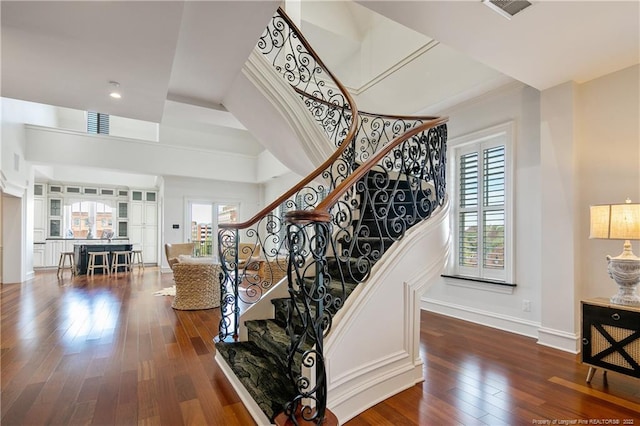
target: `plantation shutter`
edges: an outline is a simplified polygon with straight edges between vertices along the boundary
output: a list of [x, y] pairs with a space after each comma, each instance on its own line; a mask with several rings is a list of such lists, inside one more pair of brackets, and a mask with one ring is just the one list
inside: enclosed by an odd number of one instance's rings
[[484, 162], [483, 181], [483, 249], [483, 268], [504, 270], [505, 222], [505, 146], [496, 146], [483, 151]]
[[458, 209], [459, 213], [458, 236], [458, 266], [461, 274], [503, 280], [505, 269], [505, 231], [506, 201], [505, 180], [506, 176], [505, 159], [505, 145], [483, 147], [459, 156], [459, 168]]
[[460, 207], [459, 242], [459, 266], [476, 268], [478, 264], [478, 193], [479, 189], [478, 184], [478, 152], [473, 152], [460, 157], [459, 196]]

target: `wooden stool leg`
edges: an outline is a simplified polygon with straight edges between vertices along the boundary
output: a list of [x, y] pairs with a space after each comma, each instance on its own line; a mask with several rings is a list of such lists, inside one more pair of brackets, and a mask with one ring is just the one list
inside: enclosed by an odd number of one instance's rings
[[71, 272], [72, 272], [72, 276], [74, 276], [76, 275], [76, 271], [74, 259], [74, 254], [72, 253], [67, 253], [68, 257], [69, 256]]
[[89, 275], [93, 276], [94, 272], [94, 268], [95, 256], [92, 254], [94, 253], [89, 253], [89, 258], [87, 270], [87, 275]]
[[57, 271], [57, 278], [60, 278], [60, 275], [62, 267], [64, 263], [64, 256], [65, 255], [61, 254], [59, 260]]
[[107, 275], [111, 275], [109, 268], [109, 262], [108, 253], [104, 252], [106, 253], [103, 253], [103, 265], [106, 269], [107, 273]]

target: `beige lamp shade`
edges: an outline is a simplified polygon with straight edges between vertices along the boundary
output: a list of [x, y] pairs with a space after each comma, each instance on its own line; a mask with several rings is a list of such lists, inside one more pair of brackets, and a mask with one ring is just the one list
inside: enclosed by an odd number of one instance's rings
[[640, 240], [640, 204], [628, 202], [624, 204], [602, 205], [590, 206], [590, 238], [618, 239], [627, 240]]

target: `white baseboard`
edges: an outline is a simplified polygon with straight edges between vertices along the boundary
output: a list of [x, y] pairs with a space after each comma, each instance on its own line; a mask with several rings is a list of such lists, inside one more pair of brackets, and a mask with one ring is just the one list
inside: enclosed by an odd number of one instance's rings
[[217, 363], [249, 412], [256, 423], [260, 426], [273, 425], [237, 377], [231, 368], [217, 351], [214, 358]]
[[421, 301], [421, 309], [490, 327], [517, 334], [529, 337], [536, 338], [538, 344], [550, 347], [567, 352], [578, 353], [578, 336], [574, 334], [559, 330], [551, 329], [542, 327], [540, 323], [510, 316], [505, 315], [441, 301], [433, 299], [423, 298]]
[[421, 298], [421, 309], [452, 317], [506, 331], [530, 337], [537, 338], [540, 325], [539, 323], [505, 315], [498, 314], [488, 311], [481, 310], [428, 298]]
[[378, 403], [425, 380], [422, 373], [422, 362], [401, 372], [392, 372], [382, 377], [373, 373], [371, 381], [364, 383], [358, 388], [351, 388], [346, 392], [340, 393], [340, 389], [329, 389], [327, 406], [338, 418], [339, 424], [343, 424]]
[[576, 354], [580, 351], [580, 347], [579, 336], [574, 333], [569, 333], [564, 331], [552, 329], [544, 327], [540, 327], [538, 330], [538, 344], [550, 347], [556, 349]]

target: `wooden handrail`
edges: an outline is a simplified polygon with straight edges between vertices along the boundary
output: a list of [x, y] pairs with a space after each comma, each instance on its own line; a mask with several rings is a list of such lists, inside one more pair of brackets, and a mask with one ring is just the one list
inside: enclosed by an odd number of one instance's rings
[[[426, 121], [427, 120], [432, 120], [440, 118], [439, 116], [407, 116], [387, 114], [370, 113], [365, 111], [359, 110], [358, 113], [360, 115], [364, 115], [387, 118], [390, 119], [420, 120]], [[311, 99], [316, 102], [321, 103], [327, 106], [335, 107], [337, 105], [315, 96], [311, 95], [296, 87], [292, 87], [295, 91], [301, 95]]]
[[[220, 224], [217, 226], [222, 229], [244, 229], [253, 225], [273, 211], [280, 205], [315, 179], [340, 157], [343, 152], [349, 145], [357, 133], [359, 111], [351, 95], [343, 85], [326, 66], [296, 26], [279, 6], [278, 11], [281, 18], [285, 20], [290, 27], [294, 29], [301, 43], [312, 55], [318, 64], [331, 78], [347, 101], [348, 108], [352, 113], [352, 122], [344, 141], [332, 155], [297, 184], [261, 210], [250, 219], [244, 222]], [[398, 137], [381, 151], [383, 157], [391, 149], [403, 141], [429, 127], [430, 122], [434, 127], [447, 121], [447, 118], [440, 122], [443, 118], [431, 116], [405, 116], [367, 113], [363, 112], [362, 114], [393, 119], [418, 120], [427, 120], [429, 121]], [[317, 211], [313, 214], [306, 214], [295, 213], [301, 219], [306, 216], [309, 221], [313, 216], [325, 218], [328, 211], [342, 194], [337, 194], [337, 188], [349, 188], [344, 183], [352, 181], [350, 177], [355, 174], [361, 177], [365, 171], [361, 171], [363, 165], [344, 181], [321, 202], [315, 210], [321, 210], [319, 206], [326, 206], [327, 199], [335, 199], [324, 212]], [[295, 91], [317, 102], [333, 107], [340, 107], [340, 106], [326, 101], [292, 86]], [[379, 157], [379, 154], [364, 163], [367, 164]], [[406, 139], [399, 139], [406, 135]]]
[[290, 27], [294, 29], [300, 41], [323, 69], [333, 80], [342, 94], [346, 99], [352, 114], [352, 122], [344, 141], [338, 149], [322, 164], [293, 187], [260, 211], [250, 219], [244, 222], [238, 223], [219, 224], [218, 228], [227, 229], [244, 229], [253, 225], [272, 211], [290, 197], [316, 178], [342, 154], [354, 137], [357, 131], [358, 119], [358, 112], [357, 107], [351, 95], [342, 84], [326, 66], [297, 27], [289, 18], [279, 6], [278, 11], [280, 17], [284, 19]]
[[436, 127], [447, 122], [449, 117], [440, 117], [429, 121], [399, 136], [364, 163], [353, 172], [322, 200], [314, 210], [301, 210], [289, 212], [285, 215], [288, 220], [294, 223], [304, 223], [312, 221], [317, 221], [328, 222], [330, 218], [329, 210], [337, 203], [340, 198], [383, 158], [396, 147], [403, 142], [420, 133], [428, 129]]

